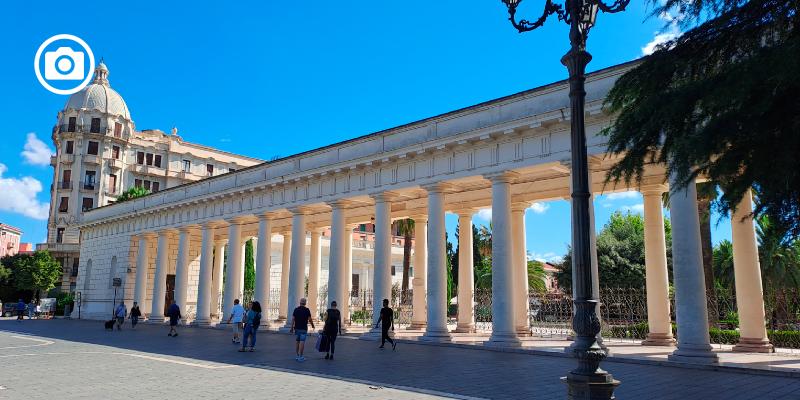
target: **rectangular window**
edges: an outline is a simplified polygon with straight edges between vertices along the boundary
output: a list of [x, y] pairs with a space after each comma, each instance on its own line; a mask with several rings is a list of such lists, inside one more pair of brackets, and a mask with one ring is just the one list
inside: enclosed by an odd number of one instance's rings
[[99, 145], [97, 141], [89, 141], [88, 144], [87, 154], [94, 155], [98, 155]]
[[234, 168], [229, 168], [229, 172], [231, 173], [236, 172], [236, 169]]
[[[71, 182], [71, 170], [64, 170], [63, 173], [63, 178], [62, 180], [63, 182], [69, 184], [67, 183]], [[65, 187], [63, 188], [67, 189], [70, 187]]]
[[352, 274], [351, 281], [352, 285], [351, 285], [353, 293], [357, 293], [360, 289], [359, 280], [359, 275], [357, 274]]
[[75, 257], [74, 259], [73, 257], [73, 262], [72, 267], [71, 276], [76, 277], [78, 276], [79, 264], [79, 257]]
[[86, 171], [85, 174], [84, 184], [83, 185], [84, 189], [89, 190], [94, 190], [96, 181], [95, 179], [96, 177], [96, 172], [94, 171]]
[[395, 276], [396, 274], [396, 268], [393, 264], [391, 267], [391, 276]]
[[92, 209], [93, 207], [93, 198], [83, 198], [82, 201], [82, 211], [88, 211]]
[[135, 179], [135, 183], [134, 186], [137, 187], [142, 187], [142, 180], [140, 179]]
[[160, 155], [155, 155], [154, 158], [154, 165], [157, 167], [161, 168], [162, 166], [162, 156]]
[[70, 117], [69, 116], [67, 132], [75, 132], [76, 128], [76, 117]]
[[116, 122], [115, 121], [114, 132], [114, 136], [118, 138], [122, 137], [121, 136], [122, 126], [120, 123]]
[[150, 190], [151, 188], [151, 181], [147, 180], [145, 180], [144, 183], [144, 187], [146, 190]]
[[74, 142], [70, 140], [66, 142], [66, 146], [65, 153], [68, 154], [73, 154], [74, 152]]
[[207, 164], [206, 166], [207, 176], [213, 176], [214, 167], [213, 164]]
[[92, 118], [91, 120], [90, 133], [100, 133], [100, 118]]
[[60, 200], [58, 211], [62, 213], [64, 213], [68, 212], [68, 209], [69, 197], [61, 197]]
[[152, 192], [154, 193], [159, 191], [160, 187], [160, 183], [158, 182], [152, 182], [151, 189]]
[[153, 154], [149, 153], [146, 153], [146, 165], [151, 166], [149, 165], [153, 165]]
[[116, 160], [118, 160], [120, 157], [120, 147], [118, 146], [112, 146], [112, 158]]
[[117, 177], [114, 173], [109, 175], [108, 184], [108, 192], [113, 194], [116, 193], [117, 181]]
[[190, 172], [191, 167], [191, 163], [190, 160], [183, 160], [183, 172]]
[[63, 241], [63, 239], [65, 228], [57, 228], [56, 244], [57, 243], [62, 243]]
[[145, 153], [143, 152], [137, 152], [137, 164], [142, 165], [144, 164]]

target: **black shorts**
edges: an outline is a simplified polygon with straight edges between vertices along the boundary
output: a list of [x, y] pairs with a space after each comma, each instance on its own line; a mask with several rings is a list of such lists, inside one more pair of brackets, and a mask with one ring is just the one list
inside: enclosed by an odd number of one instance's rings
[[177, 326], [178, 322], [178, 319], [176, 318], [170, 318], [170, 326]]

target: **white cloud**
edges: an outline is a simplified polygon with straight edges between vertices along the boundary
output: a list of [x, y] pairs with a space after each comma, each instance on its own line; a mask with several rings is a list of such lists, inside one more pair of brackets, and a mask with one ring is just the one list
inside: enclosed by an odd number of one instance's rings
[[550, 207], [550, 205], [546, 203], [534, 202], [530, 207], [530, 208], [534, 213], [538, 214], [542, 214], [546, 212]]
[[640, 204], [636, 204], [628, 206], [624, 206], [619, 209], [620, 211], [633, 213], [635, 214], [639, 214], [643, 213], [643, 203], [638, 203]]
[[654, 38], [641, 49], [643, 55], [648, 55], [653, 53], [657, 48], [660, 45], [675, 39], [683, 34], [679, 27], [679, 23], [684, 19], [684, 16], [680, 14], [674, 15], [668, 12], [664, 12], [658, 16], [659, 19], [666, 22], [667, 26], [666, 30], [659, 31], [655, 32]]
[[490, 208], [486, 208], [484, 209], [480, 209], [477, 214], [476, 214], [479, 219], [486, 221], [491, 221], [492, 217], [492, 209]]
[[32, 132], [27, 134], [27, 138], [24, 149], [21, 153], [22, 157], [24, 158], [26, 163], [41, 166], [46, 166], [50, 164], [50, 158], [53, 153], [49, 146], [38, 138], [35, 133]]
[[42, 191], [42, 186], [41, 182], [34, 178], [29, 176], [19, 179], [15, 178], [6, 178], [2, 176], [8, 170], [5, 165], [0, 163], [0, 211], [7, 211], [17, 213], [38, 220], [47, 220], [49, 212], [49, 203], [41, 202], [37, 199], [37, 194]]
[[547, 252], [543, 253], [531, 252], [529, 251], [527, 254], [528, 261], [534, 260], [543, 262], [556, 263], [562, 261], [564, 255], [559, 255], [553, 252]]
[[628, 199], [637, 198], [641, 195], [638, 192], [634, 191], [625, 191], [627, 192], [622, 192], [610, 193], [605, 196], [609, 200], [613, 200]]

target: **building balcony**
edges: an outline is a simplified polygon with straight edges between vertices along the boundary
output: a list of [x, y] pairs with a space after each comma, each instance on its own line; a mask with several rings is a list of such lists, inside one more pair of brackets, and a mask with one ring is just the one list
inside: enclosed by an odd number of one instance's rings
[[63, 164], [71, 164], [74, 162], [74, 158], [75, 158], [74, 154], [62, 154], [58, 157], [60, 157], [60, 162]]
[[132, 168], [136, 173], [144, 175], [155, 176], [162, 177], [166, 175], [167, 173], [165, 168], [155, 166], [151, 165], [136, 165]]
[[109, 168], [113, 170], [118, 170], [122, 169], [123, 165], [122, 161], [118, 159], [108, 158], [106, 158], [105, 161]]
[[100, 185], [96, 182], [90, 181], [81, 181], [79, 186], [82, 192], [83, 191], [94, 191], [98, 190], [99, 186]]
[[105, 190], [104, 191], [104, 195], [108, 197], [114, 197], [114, 198], [120, 195], [121, 194], [119, 190], [115, 188], [109, 188]]
[[97, 155], [84, 155], [83, 158], [83, 162], [89, 164], [100, 164], [100, 162], [101, 158]]
[[59, 190], [71, 190], [73, 187], [73, 182], [71, 181], [61, 181], [57, 182], [56, 187]]
[[50, 157], [50, 165], [54, 167], [56, 166], [57, 162], [57, 156], [53, 155], [51, 156]]

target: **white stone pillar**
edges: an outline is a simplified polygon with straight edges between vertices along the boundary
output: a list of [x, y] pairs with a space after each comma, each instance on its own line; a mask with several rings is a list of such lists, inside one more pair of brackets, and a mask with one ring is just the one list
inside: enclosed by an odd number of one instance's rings
[[[322, 249], [321, 244], [321, 229], [313, 229], [311, 233], [309, 262], [308, 285], [308, 301], [310, 311], [315, 320], [320, 320], [319, 305], [319, 284], [321, 265], [321, 253]], [[323, 304], [323, 309], [327, 309], [326, 308]]]
[[221, 240], [214, 243], [214, 266], [212, 280], [210, 303], [210, 310], [212, 318], [219, 320], [221, 317], [221, 304], [220, 294], [222, 293], [223, 283], [223, 273], [225, 262], [225, 246], [226, 240]]
[[439, 183], [423, 187], [428, 193], [428, 219], [429, 217], [427, 244], [428, 255], [427, 278], [427, 294], [428, 306], [426, 330], [421, 340], [442, 341], [450, 341], [451, 337], [447, 327], [447, 306], [449, 302], [447, 295], [447, 264], [445, 216], [444, 201], [445, 193], [449, 188], [448, 184]]
[[665, 187], [660, 185], [642, 190], [644, 205], [644, 227], [645, 249], [646, 279], [647, 310], [649, 331], [646, 340], [642, 341], [642, 345], [661, 346], [673, 346], [675, 342], [672, 332], [670, 312], [669, 283], [666, 254], [666, 246], [662, 205], [662, 194], [666, 191]]
[[281, 264], [281, 273], [280, 302], [278, 322], [287, 321], [287, 310], [289, 306], [288, 300], [289, 298], [289, 283], [292, 235], [291, 232], [283, 232], [282, 234], [283, 238]]
[[134, 301], [137, 302], [140, 309], [146, 310], [146, 300], [148, 283], [149, 257], [149, 241], [153, 239], [156, 235], [149, 233], [145, 233], [138, 236], [138, 250], [136, 262], [136, 280], [134, 294]]
[[352, 292], [353, 250], [353, 225], [347, 225], [346, 227], [344, 240], [345, 262], [344, 275], [343, 273], [344, 287], [343, 302], [340, 306], [342, 320], [342, 324], [349, 326], [350, 324], [350, 317]]
[[305, 296], [304, 284], [305, 282], [305, 272], [306, 218], [307, 210], [303, 208], [298, 208], [290, 210], [293, 214], [292, 221], [292, 237], [290, 263], [288, 293], [288, 306], [286, 310], [287, 320], [284, 328], [288, 329], [291, 328], [291, 318], [289, 318], [293, 311], [299, 304], [299, 300]]
[[740, 323], [740, 340], [734, 347], [734, 351], [749, 352], [773, 352], [774, 349], [768, 338], [765, 325], [765, 315], [761, 273], [759, 260], [758, 247], [754, 224], [751, 214], [753, 207], [751, 194], [749, 190], [742, 199], [731, 216], [732, 239], [737, 310]]
[[427, 265], [428, 261], [427, 252], [427, 216], [414, 216], [415, 233], [414, 246], [414, 277], [412, 283], [413, 290], [412, 295], [413, 309], [412, 322], [409, 328], [417, 330], [426, 328], [427, 324]]
[[337, 306], [343, 312], [346, 308], [344, 298], [346, 287], [344, 280], [345, 262], [345, 251], [344, 246], [346, 233], [345, 216], [344, 217], [345, 210], [342, 203], [338, 202], [331, 203], [332, 210], [331, 233], [329, 252], [328, 287], [327, 300], [326, 306], [329, 306], [333, 301], [337, 301]]
[[154, 279], [151, 314], [149, 319], [156, 322], [163, 322], [164, 318], [165, 299], [166, 287], [166, 279], [168, 266], [169, 252], [169, 241], [171, 232], [166, 230], [158, 232], [158, 236], [156, 260], [156, 269]]
[[240, 277], [243, 273], [242, 268], [242, 261], [243, 257], [242, 248], [242, 228], [240, 220], [235, 219], [229, 221], [228, 238], [228, 244], [227, 248], [228, 252], [227, 263], [225, 270], [223, 297], [223, 304], [221, 313], [223, 322], [227, 322], [234, 304], [234, 300], [238, 298], [240, 287], [238, 287], [240, 283]]
[[493, 324], [491, 337], [485, 345], [494, 346], [517, 346], [521, 345], [516, 332], [514, 319], [513, 282], [514, 277], [513, 270], [514, 264], [513, 243], [511, 221], [511, 183], [519, 174], [508, 171], [503, 173], [491, 174], [485, 177], [492, 182], [492, 223], [493, 229], [492, 236], [492, 318]]
[[458, 304], [457, 327], [455, 332], [462, 333], [470, 333], [475, 332], [474, 291], [474, 268], [473, 245], [473, 229], [472, 218], [474, 213], [474, 209], [465, 209], [456, 211], [459, 220], [458, 251], [459, 255], [458, 266], [458, 287], [457, 298]]
[[196, 316], [194, 324], [201, 326], [207, 326], [211, 324], [211, 300], [213, 280], [213, 266], [214, 236], [216, 225], [213, 223], [205, 223], [201, 229], [201, 245], [200, 264], [198, 280], [198, 291]]
[[182, 317], [182, 322], [185, 323], [188, 314], [187, 303], [189, 264], [190, 239], [191, 231], [191, 227], [181, 227], [179, 230], [179, 239], [178, 250], [176, 260], [175, 288], [174, 299], [181, 311]]
[[514, 203], [511, 208], [513, 246], [512, 248], [514, 260], [513, 266], [514, 272], [513, 284], [514, 286], [514, 314], [516, 331], [518, 335], [530, 336], [531, 332], [529, 318], [529, 288], [527, 266], [525, 223], [525, 212], [529, 205], [528, 203]]
[[685, 189], [676, 189], [678, 186], [673, 178], [670, 183], [670, 207], [672, 227], [673, 267], [678, 342], [677, 349], [669, 356], [670, 360], [695, 363], [716, 363], [718, 358], [710, 345], [707, 305], [702, 259], [697, 202], [696, 186], [693, 181]]
[[391, 242], [392, 238], [391, 229], [391, 201], [393, 197], [392, 193], [388, 192], [383, 192], [371, 196], [375, 201], [375, 240], [374, 259], [373, 288], [373, 332], [381, 332], [374, 328], [375, 323], [379, 317], [383, 299], [389, 299], [391, 302]]
[[272, 216], [268, 214], [263, 214], [259, 216], [259, 230], [257, 243], [256, 260], [256, 277], [254, 295], [254, 300], [259, 301], [262, 306], [262, 310], [266, 310], [269, 305], [270, 283], [271, 261], [272, 235]]

